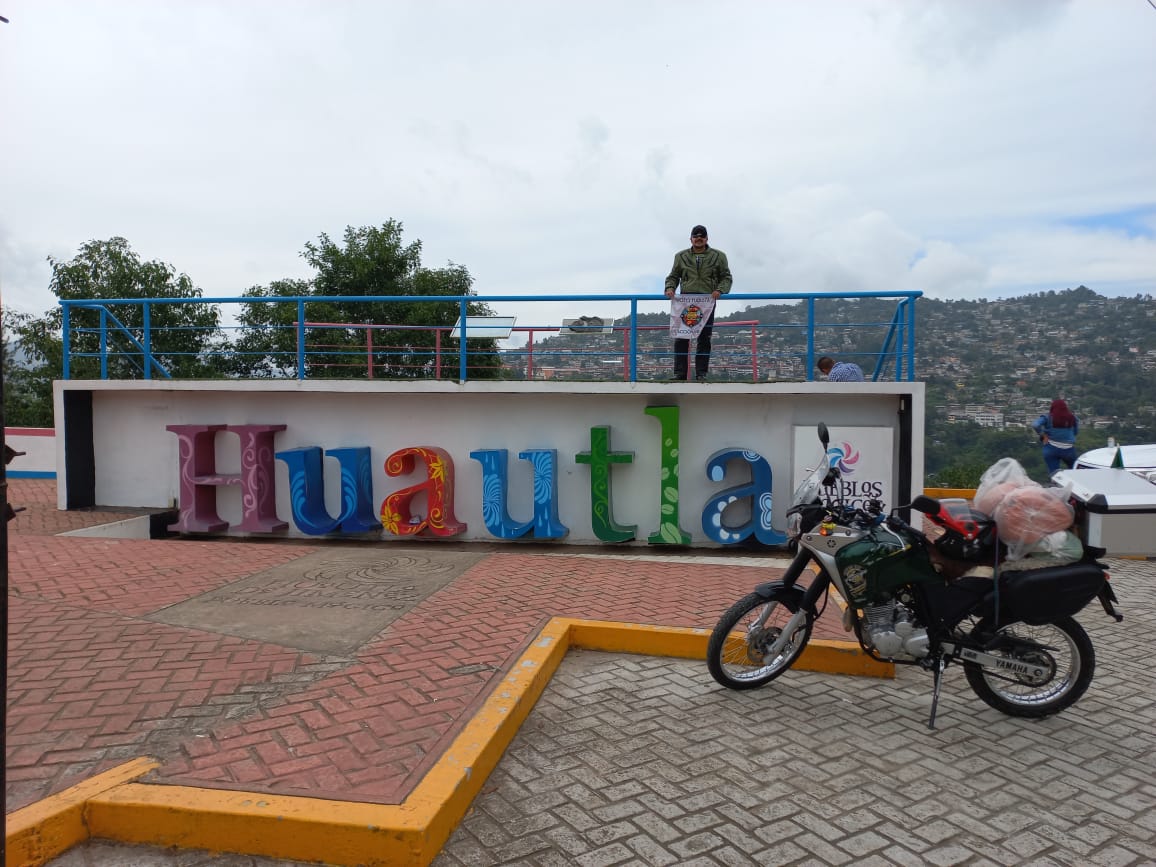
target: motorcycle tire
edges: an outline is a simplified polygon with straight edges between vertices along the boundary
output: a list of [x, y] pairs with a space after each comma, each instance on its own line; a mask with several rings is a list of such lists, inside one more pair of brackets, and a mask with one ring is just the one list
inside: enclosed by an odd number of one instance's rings
[[[775, 659], [766, 662], [762, 652], [777, 639], [793, 614], [798, 611], [802, 594], [799, 590], [781, 590], [768, 597], [755, 593], [742, 598], [723, 614], [709, 638], [707, 653], [708, 670], [716, 682], [732, 690], [746, 690], [763, 686], [790, 668], [803, 651], [811, 636], [814, 618], [808, 616], [796, 630], [790, 641]], [[761, 628], [755, 626], [766, 605], [777, 605]]]
[[991, 650], [993, 654], [1044, 665], [1050, 671], [1045, 679], [1037, 680], [1008, 673], [993, 672], [973, 663], [964, 663], [965, 676], [974, 693], [989, 706], [1010, 716], [1036, 718], [1052, 715], [1072, 705], [1085, 693], [1091, 682], [1095, 667], [1095, 652], [1091, 641], [1083, 627], [1071, 617], [1065, 617], [1051, 623], [1034, 626], [1019, 622], [994, 628], [990, 620], [982, 619], [973, 631], [1025, 638], [1037, 643], [1039, 647], [1021, 651]]

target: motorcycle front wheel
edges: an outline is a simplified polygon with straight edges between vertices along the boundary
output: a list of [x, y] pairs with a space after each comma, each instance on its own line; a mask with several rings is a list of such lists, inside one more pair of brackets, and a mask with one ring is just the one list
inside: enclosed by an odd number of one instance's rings
[[1095, 655], [1092, 643], [1082, 626], [1069, 616], [1044, 625], [1010, 624], [994, 629], [990, 620], [983, 619], [976, 626], [974, 632], [988, 633], [1013, 639], [1008, 646], [986, 651], [994, 655], [1045, 667], [1045, 676], [1036, 678], [983, 668], [973, 663], [964, 663], [965, 676], [976, 695], [991, 707], [1011, 716], [1034, 718], [1052, 715], [1072, 705], [1085, 693], [1092, 679], [1095, 666]]
[[788, 669], [801, 654], [810, 638], [813, 624], [809, 615], [794, 630], [787, 643], [774, 658], [767, 659], [767, 651], [779, 637], [791, 618], [798, 610], [802, 594], [798, 591], [781, 590], [769, 598], [755, 593], [742, 598], [723, 614], [711, 635], [707, 651], [707, 664], [711, 675], [719, 684], [734, 690], [752, 689], [764, 685]]

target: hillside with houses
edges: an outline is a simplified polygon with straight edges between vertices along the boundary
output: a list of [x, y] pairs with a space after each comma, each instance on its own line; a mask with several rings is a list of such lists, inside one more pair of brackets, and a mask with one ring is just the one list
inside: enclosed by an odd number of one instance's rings
[[[1057, 397], [1065, 397], [1082, 421], [1081, 450], [1105, 445], [1109, 438], [1121, 443], [1156, 442], [1156, 299], [1149, 295], [1109, 299], [1084, 286], [999, 300], [947, 301], [921, 297], [916, 303], [915, 377], [927, 383], [927, 470], [932, 474], [965, 464], [972, 475], [1002, 456], [1014, 455], [1038, 475], [1044, 471], [1029, 424]], [[722, 315], [740, 301], [736, 295], [721, 310], [716, 322], [711, 378], [718, 381], [800, 381], [804, 379], [806, 304], [762, 304]], [[859, 362], [870, 375], [878, 359], [884, 335], [895, 312], [895, 301], [875, 299], [823, 299], [816, 301], [816, 351]], [[590, 329], [547, 337], [534, 344], [532, 377], [592, 379], [622, 377], [623, 336], [620, 331]], [[666, 377], [671, 363], [665, 314], [640, 315], [639, 378]], [[524, 357], [504, 359], [516, 376], [526, 374]], [[882, 377], [895, 375], [885, 366]]]

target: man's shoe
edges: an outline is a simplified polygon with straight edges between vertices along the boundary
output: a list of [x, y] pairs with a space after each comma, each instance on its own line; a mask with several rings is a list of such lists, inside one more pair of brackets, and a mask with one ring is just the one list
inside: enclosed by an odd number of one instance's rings
[[707, 374], [696, 374], [696, 382], [703, 383], [707, 382]]
[[673, 375], [664, 381], [673, 383], [680, 382], [686, 382], [686, 376]]

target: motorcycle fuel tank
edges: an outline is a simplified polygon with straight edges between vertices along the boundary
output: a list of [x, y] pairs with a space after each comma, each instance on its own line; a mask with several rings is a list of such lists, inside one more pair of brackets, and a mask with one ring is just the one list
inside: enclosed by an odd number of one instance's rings
[[841, 548], [835, 555], [836, 566], [851, 597], [849, 602], [858, 607], [879, 603], [893, 597], [897, 588], [903, 585], [932, 580], [942, 581], [941, 576], [936, 572], [924, 547], [915, 545], [883, 526], [874, 528], [861, 538]]

